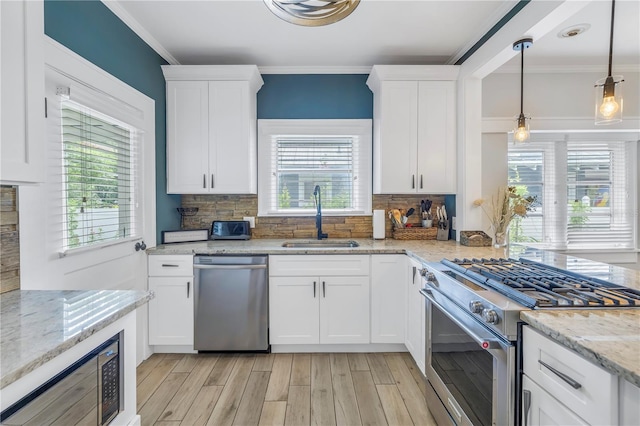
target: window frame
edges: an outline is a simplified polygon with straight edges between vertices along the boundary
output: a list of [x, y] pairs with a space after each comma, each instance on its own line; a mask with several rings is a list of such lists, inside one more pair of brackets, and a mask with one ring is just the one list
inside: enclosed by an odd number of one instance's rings
[[290, 209], [286, 211], [277, 209], [277, 197], [273, 196], [273, 189], [276, 184], [276, 155], [273, 140], [279, 136], [287, 137], [300, 136], [354, 136], [358, 144], [357, 150], [358, 158], [354, 160], [354, 174], [357, 178], [357, 189], [354, 193], [355, 208], [350, 210], [328, 209], [323, 208], [323, 216], [372, 216], [372, 119], [261, 119], [258, 122], [258, 216], [282, 217], [287, 216], [312, 216], [316, 214], [315, 208], [311, 209]]

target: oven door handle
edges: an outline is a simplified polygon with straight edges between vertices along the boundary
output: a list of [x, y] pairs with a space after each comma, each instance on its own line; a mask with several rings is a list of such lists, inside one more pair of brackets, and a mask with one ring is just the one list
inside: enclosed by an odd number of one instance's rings
[[487, 338], [479, 336], [473, 331], [468, 328], [464, 323], [456, 318], [447, 311], [447, 309], [437, 302], [433, 296], [433, 290], [426, 288], [420, 290], [420, 293], [444, 314], [457, 325], [484, 349], [486, 350], [497, 349], [501, 349], [505, 344], [500, 340], [492, 336]]

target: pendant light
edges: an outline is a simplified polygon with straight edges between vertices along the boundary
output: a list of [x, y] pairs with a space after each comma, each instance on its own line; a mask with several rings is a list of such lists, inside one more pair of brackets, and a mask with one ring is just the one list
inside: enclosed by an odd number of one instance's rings
[[513, 45], [513, 49], [521, 52], [521, 69], [520, 92], [520, 113], [516, 120], [516, 125], [514, 129], [514, 143], [522, 143], [529, 139], [530, 132], [529, 131], [529, 123], [530, 117], [526, 117], [523, 112], [523, 83], [524, 61], [524, 50], [532, 46], [533, 42], [533, 38], [526, 38], [515, 42]]
[[624, 81], [622, 75], [612, 76], [612, 59], [615, 9], [615, 0], [612, 0], [611, 15], [611, 22], [609, 46], [608, 67], [608, 76], [595, 82], [595, 125], [618, 123], [622, 121], [623, 101], [621, 88], [617, 86]]

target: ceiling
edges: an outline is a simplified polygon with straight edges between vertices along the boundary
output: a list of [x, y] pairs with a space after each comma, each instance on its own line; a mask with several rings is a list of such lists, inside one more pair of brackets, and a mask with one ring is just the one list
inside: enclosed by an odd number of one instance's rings
[[[264, 69], [270, 67], [360, 67], [364, 70], [375, 64], [453, 64], [516, 4], [517, 0], [362, 0], [356, 10], [342, 21], [323, 27], [302, 27], [285, 22], [271, 13], [262, 0], [104, 0], [106, 4], [167, 60], [175, 64], [255, 64]], [[594, 0], [557, 28], [538, 40], [525, 54], [527, 64], [544, 66], [601, 65], [607, 61], [610, 11], [610, 0]], [[640, 65], [640, 2], [636, 0], [617, 0], [616, 5], [616, 29], [613, 64]], [[562, 40], [555, 35], [565, 27], [587, 23], [591, 28], [580, 36]], [[503, 68], [519, 68], [519, 57], [507, 62]]]

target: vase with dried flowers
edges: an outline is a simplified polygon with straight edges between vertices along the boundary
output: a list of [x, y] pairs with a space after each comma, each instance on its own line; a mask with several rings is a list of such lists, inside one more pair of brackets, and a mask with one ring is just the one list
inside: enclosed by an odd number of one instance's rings
[[535, 210], [535, 205], [538, 197], [530, 195], [523, 195], [518, 192], [515, 186], [506, 186], [499, 188], [497, 195], [492, 196], [489, 207], [484, 199], [478, 199], [473, 202], [474, 206], [479, 206], [490, 220], [494, 238], [494, 247], [499, 248], [507, 245], [508, 237], [508, 231], [511, 221], [515, 216], [526, 217], [528, 212]]

